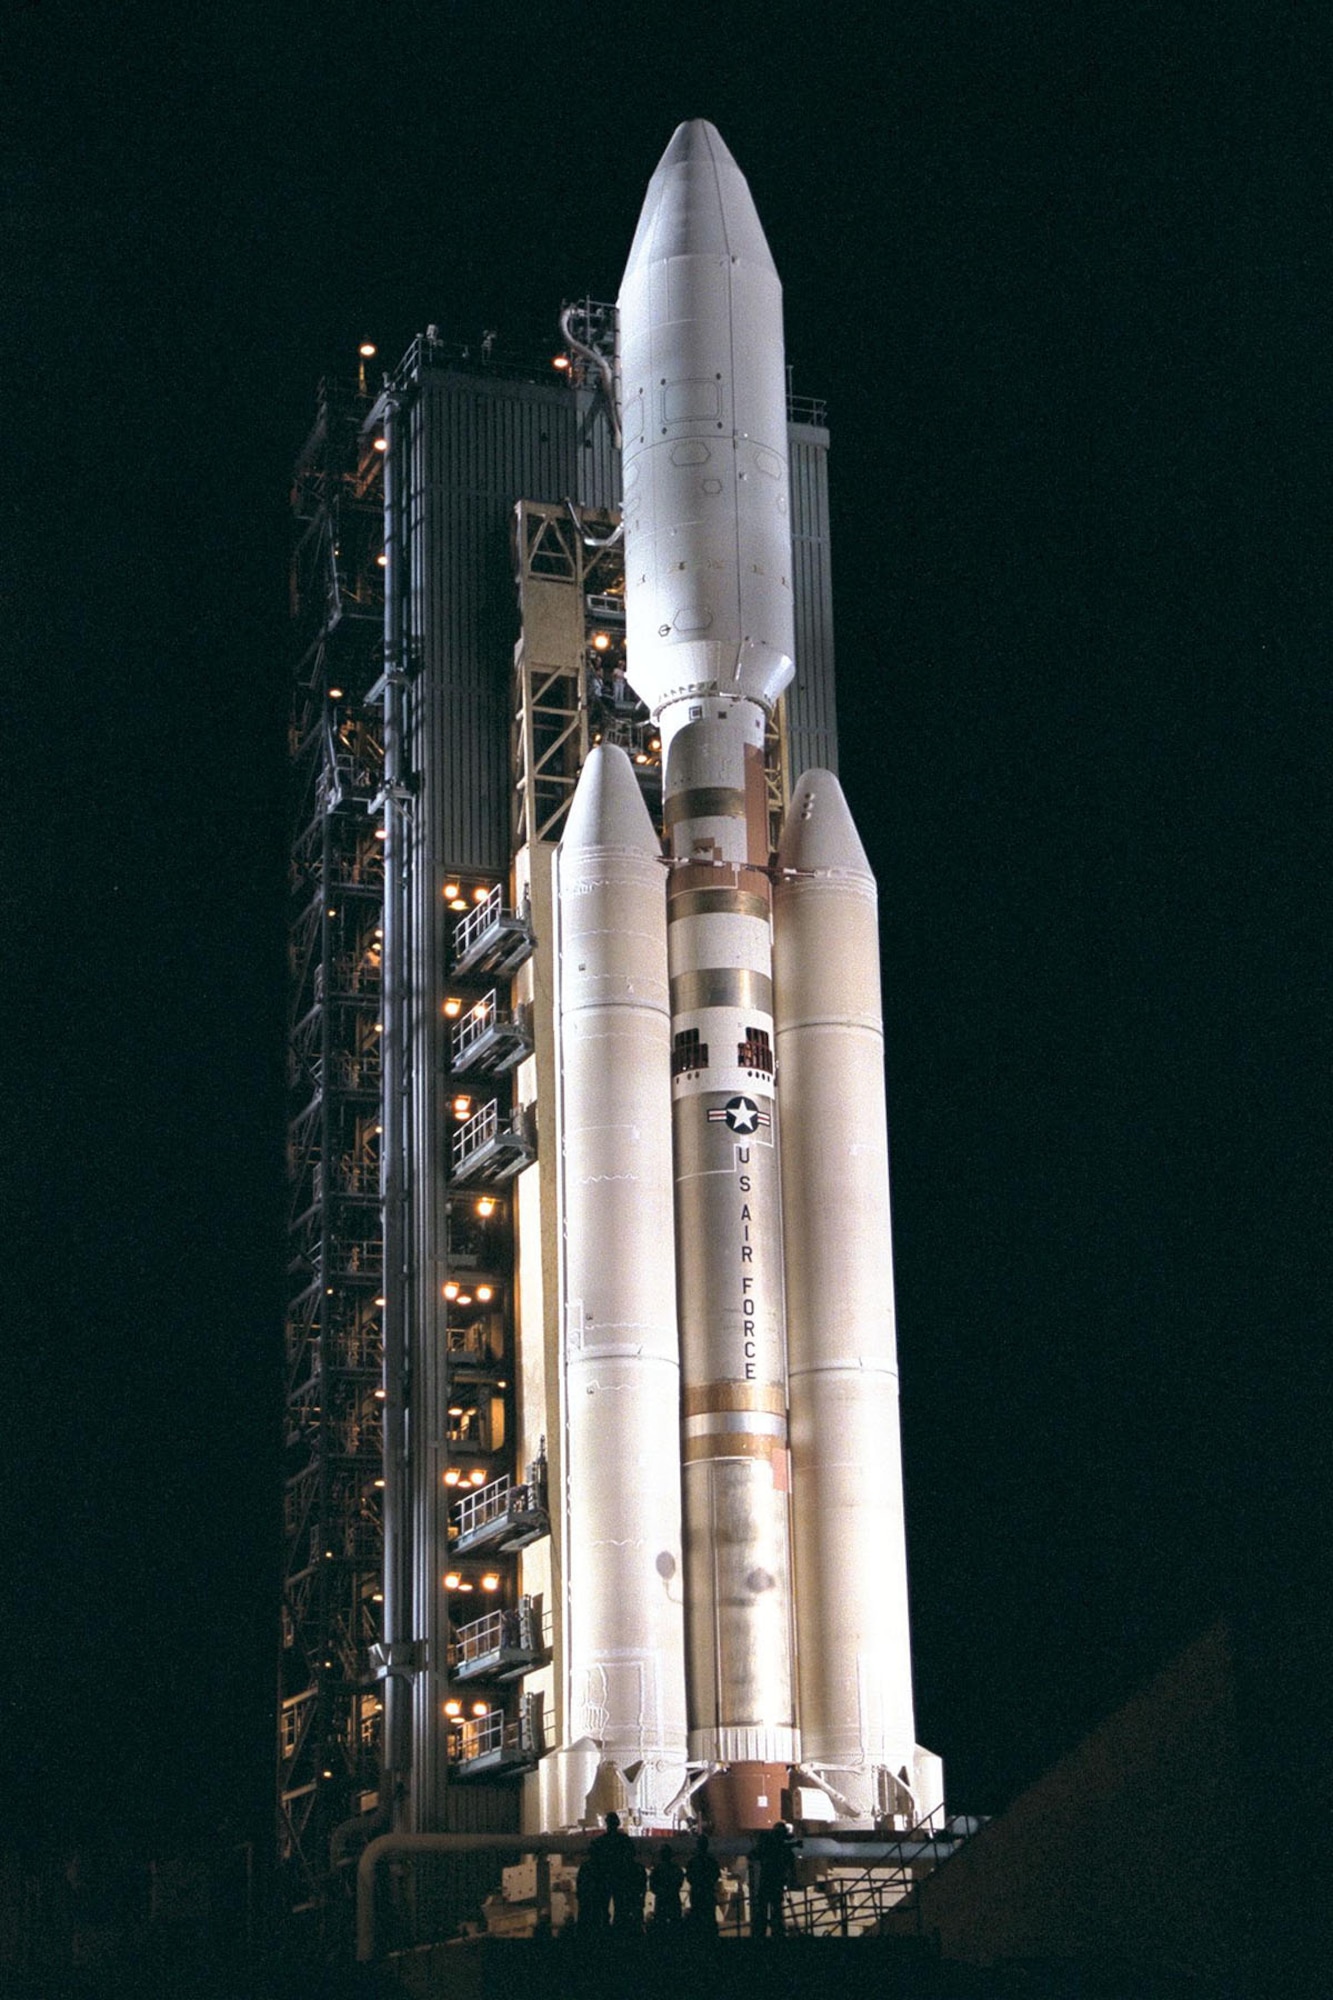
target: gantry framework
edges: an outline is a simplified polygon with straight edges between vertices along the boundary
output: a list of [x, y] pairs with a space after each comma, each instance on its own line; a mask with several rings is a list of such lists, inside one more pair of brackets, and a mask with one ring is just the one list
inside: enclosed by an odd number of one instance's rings
[[[582, 765], [592, 744], [618, 744], [631, 757], [653, 819], [661, 820], [661, 744], [656, 725], [626, 684], [624, 554], [619, 512], [522, 500], [514, 512], [514, 562], [522, 629], [515, 651], [515, 710], [512, 730], [513, 850], [558, 841]], [[766, 728], [765, 769], [771, 848], [776, 849], [789, 796], [786, 702], [780, 699]]]
[[279, 1705], [279, 1849], [293, 1906], [316, 1899], [335, 1827], [370, 1802], [378, 1782], [380, 1697], [367, 1660], [379, 1635], [382, 1555], [380, 1086], [383, 845], [372, 813], [383, 763], [377, 716], [365, 699], [379, 669], [383, 610], [379, 455], [361, 433], [369, 398], [327, 381], [321, 386], [315, 425], [297, 467], [293, 501], [299, 527], [291, 578], [298, 653], [290, 731], [294, 806], [290, 862], [288, 1220], [283, 1601]]
[[[543, 1409], [520, 1403], [519, 1378], [544, 1340], [536, 1268], [527, 1268], [522, 1329], [518, 1323], [520, 1209], [527, 1258], [541, 1261], [554, 1160], [538, 1158], [538, 1124], [550, 1132], [549, 911], [549, 859], [589, 747], [604, 740], [629, 752], [652, 814], [660, 816], [660, 738], [625, 684], [623, 553], [616, 511], [562, 500], [510, 502], [519, 629], [510, 698], [492, 716], [512, 807], [484, 855], [465, 852], [450, 812], [460, 786], [487, 784], [485, 744], [461, 747], [455, 604], [495, 602], [503, 537], [474, 550], [450, 512], [456, 479], [435, 457], [456, 434], [491, 440], [493, 487], [522, 495], [555, 412], [531, 376], [446, 351], [427, 335], [378, 397], [325, 382], [295, 482], [293, 775], [289, 1154], [290, 1224], [279, 1838], [291, 1905], [328, 1913], [332, 1877], [373, 1829], [517, 1829], [520, 1782], [559, 1737], [559, 1552], [551, 1546], [560, 1449]], [[768, 744], [773, 833], [787, 800], [782, 716]], [[501, 687], [506, 666], [469, 625], [479, 673]], [[457, 513], [472, 532], [471, 488]]]

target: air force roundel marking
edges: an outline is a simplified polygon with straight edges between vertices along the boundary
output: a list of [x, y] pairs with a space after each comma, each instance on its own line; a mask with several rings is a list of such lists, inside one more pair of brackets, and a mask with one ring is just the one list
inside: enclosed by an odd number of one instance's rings
[[729, 1100], [725, 1106], [711, 1108], [706, 1112], [707, 1122], [725, 1122], [732, 1131], [741, 1134], [754, 1134], [761, 1128], [767, 1128], [771, 1122], [770, 1114], [761, 1110], [753, 1100], [745, 1096], [738, 1096]]

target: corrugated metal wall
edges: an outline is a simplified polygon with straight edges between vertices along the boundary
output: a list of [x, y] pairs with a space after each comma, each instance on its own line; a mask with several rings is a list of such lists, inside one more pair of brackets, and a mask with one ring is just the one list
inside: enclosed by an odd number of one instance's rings
[[835, 699], [834, 650], [827, 480], [828, 431], [810, 424], [788, 425], [791, 490], [797, 668], [795, 680], [786, 697], [791, 782], [811, 767], [838, 770], [838, 743]]
[[414, 703], [413, 766], [427, 776], [437, 855], [447, 867], [505, 875], [509, 865], [510, 772], [509, 745], [512, 659], [518, 628], [510, 549], [510, 519], [517, 499], [614, 504], [618, 469], [601, 400], [561, 382], [536, 384], [423, 368], [411, 417], [408, 508], [412, 584], [409, 633], [422, 674]]
[[[574, 497], [584, 506], [618, 510], [621, 496], [621, 476], [620, 453], [615, 443], [604, 399], [599, 392], [586, 389], [577, 392], [579, 485]], [[541, 498], [537, 494], [525, 498]]]

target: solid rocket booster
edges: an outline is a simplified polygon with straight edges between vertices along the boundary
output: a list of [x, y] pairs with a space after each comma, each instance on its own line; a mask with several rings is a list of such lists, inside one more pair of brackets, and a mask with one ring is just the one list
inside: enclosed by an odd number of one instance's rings
[[565, 1746], [549, 1779], [552, 1824], [576, 1824], [613, 1805], [660, 1818], [685, 1784], [686, 1738], [679, 1448], [672, 1420], [680, 1395], [671, 1196], [670, 1039], [662, 862], [659, 844], [627, 755], [616, 747], [594, 747], [580, 776], [557, 858], [560, 1114], [562, 1352], [566, 1456], [565, 1516], [567, 1659]]
[[793, 1664], [786, 1372], [764, 739], [767, 716], [792, 675], [794, 647], [780, 284], [744, 178], [713, 126], [699, 119], [679, 126], [650, 183], [621, 288], [620, 311], [628, 679], [653, 712], [663, 738], [665, 818], [671, 846], [667, 901], [681, 1371], [686, 1613], [691, 1760], [730, 1767], [748, 1811], [778, 1812], [776, 1771], [798, 1758]]
[[899, 1432], [876, 888], [836, 776], [814, 769], [795, 786], [779, 848], [774, 941], [778, 1052], [784, 1095], [783, 1180], [800, 1710], [804, 1758], [860, 1815], [893, 1813], [919, 1820], [940, 1803], [939, 1759], [915, 1746]]

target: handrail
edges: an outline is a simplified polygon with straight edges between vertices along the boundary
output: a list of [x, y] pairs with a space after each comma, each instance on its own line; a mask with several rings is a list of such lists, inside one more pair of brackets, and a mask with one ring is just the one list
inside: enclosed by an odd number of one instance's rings
[[454, 1510], [458, 1523], [460, 1538], [504, 1513], [509, 1503], [511, 1480], [509, 1474], [504, 1474], [455, 1503]]
[[[357, 1959], [363, 1963], [373, 1959], [375, 1952], [375, 1896], [379, 1863], [392, 1856], [430, 1853], [585, 1854], [595, 1835], [592, 1830], [558, 1834], [388, 1833], [371, 1840], [362, 1851], [357, 1868], [356, 1903]], [[860, 1857], [855, 1845], [816, 1835], [801, 1843], [810, 1858], [852, 1862]], [[711, 1840], [712, 1852], [721, 1860], [751, 1852], [751, 1838], [723, 1836]], [[926, 1835], [922, 1845], [928, 1849], [933, 1843], [930, 1835]], [[649, 1845], [644, 1841], [636, 1843], [643, 1854]]]
[[[525, 1593], [514, 1607], [498, 1607], [479, 1617], [453, 1627], [453, 1656], [457, 1664], [465, 1666], [505, 1648], [530, 1652], [540, 1652], [545, 1642], [545, 1630], [539, 1630], [533, 1598]], [[549, 1623], [549, 1609], [540, 1622], [544, 1629]]]
[[498, 1130], [499, 1118], [498, 1100], [490, 1100], [469, 1117], [454, 1136], [452, 1148], [453, 1165], [456, 1170], [463, 1165], [469, 1156], [494, 1136]]
[[456, 961], [463, 959], [479, 938], [499, 920], [502, 914], [502, 884], [495, 884], [484, 899], [478, 903], [457, 924], [454, 934], [454, 952]]
[[479, 1618], [454, 1628], [454, 1642], [459, 1663], [466, 1664], [500, 1649], [504, 1643], [506, 1619], [513, 1619], [517, 1614], [504, 1609], [497, 1609]]
[[[904, 1904], [913, 1899], [917, 1883], [911, 1872], [912, 1857], [906, 1852], [910, 1843], [919, 1850], [923, 1844], [933, 1845], [943, 1835], [948, 1838], [951, 1823], [939, 1807], [904, 1832], [886, 1837], [886, 1845], [898, 1851], [895, 1866], [903, 1882], [904, 1893], [897, 1901]], [[844, 1923], [858, 1894], [869, 1890], [873, 1914], [877, 1917], [885, 1913], [879, 1906], [875, 1894], [877, 1871], [885, 1865], [885, 1857], [866, 1863], [858, 1875], [839, 1892]], [[923, 1929], [925, 1917], [918, 1897], [914, 1903], [918, 1932]], [[943, 1818], [943, 1827], [937, 1827], [934, 1822]], [[952, 1857], [952, 1849], [941, 1861]]]
[[454, 1027], [452, 1040], [455, 1063], [486, 1033], [493, 1027], [500, 1016], [498, 1004], [498, 989], [493, 988], [466, 1012]]

